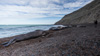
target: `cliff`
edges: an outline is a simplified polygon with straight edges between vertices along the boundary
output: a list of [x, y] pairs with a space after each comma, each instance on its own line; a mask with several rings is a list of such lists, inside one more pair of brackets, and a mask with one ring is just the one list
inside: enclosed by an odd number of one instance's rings
[[98, 20], [99, 23], [100, 21], [100, 0], [95, 0], [85, 6], [78, 10], [73, 12], [73, 13], [66, 15], [59, 21], [54, 24], [77, 24], [88, 23], [92, 23], [96, 20]]

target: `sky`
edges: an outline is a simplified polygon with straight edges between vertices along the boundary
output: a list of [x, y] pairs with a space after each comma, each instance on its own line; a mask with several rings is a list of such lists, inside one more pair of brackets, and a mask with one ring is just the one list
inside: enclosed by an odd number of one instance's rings
[[64, 15], [71, 13], [74, 11], [79, 9], [92, 1], [94, 0], [0, 0], [0, 24], [8, 24], [6, 25], [11, 24], [53, 24], [58, 21], [63, 17], [64, 17]]

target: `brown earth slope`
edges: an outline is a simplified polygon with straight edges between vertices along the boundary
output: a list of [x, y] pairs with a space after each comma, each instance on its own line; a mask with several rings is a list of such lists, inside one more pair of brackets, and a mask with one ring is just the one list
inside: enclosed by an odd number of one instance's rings
[[93, 20], [98, 20], [99, 23], [100, 21], [100, 0], [95, 0], [93, 1], [82, 8], [70, 14], [64, 16], [61, 20], [54, 24], [79, 24], [82, 23], [80, 24], [85, 23], [93, 23], [95, 21]]

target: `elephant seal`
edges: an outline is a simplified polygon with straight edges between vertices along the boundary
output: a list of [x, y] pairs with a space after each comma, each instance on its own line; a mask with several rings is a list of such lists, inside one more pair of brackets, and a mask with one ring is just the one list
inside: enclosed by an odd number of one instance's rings
[[23, 34], [18, 37], [16, 37], [12, 39], [7, 42], [2, 43], [2, 45], [6, 47], [7, 46], [8, 46], [13, 43], [20, 41], [26, 40], [39, 37], [42, 36], [44, 36], [48, 34], [48, 32], [46, 31], [40, 30], [36, 30], [36, 31], [25, 34]]
[[67, 28], [66, 26], [60, 26], [56, 27], [51, 27], [49, 30], [55, 31]]

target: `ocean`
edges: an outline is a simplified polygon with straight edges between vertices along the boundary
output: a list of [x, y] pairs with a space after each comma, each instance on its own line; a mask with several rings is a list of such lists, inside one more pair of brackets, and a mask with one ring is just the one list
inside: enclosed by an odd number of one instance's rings
[[0, 25], [0, 38], [4, 38], [13, 36], [17, 35], [24, 34], [37, 30], [40, 30], [38, 29], [43, 30], [47, 30], [52, 27], [56, 27], [60, 25]]

